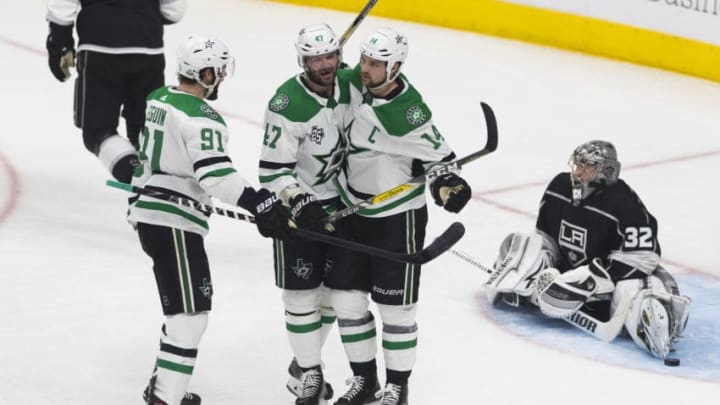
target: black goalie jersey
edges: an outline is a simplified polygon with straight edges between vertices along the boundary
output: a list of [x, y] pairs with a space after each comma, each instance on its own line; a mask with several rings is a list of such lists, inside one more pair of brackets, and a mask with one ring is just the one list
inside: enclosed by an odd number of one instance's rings
[[657, 237], [657, 221], [647, 210], [638, 196], [622, 179], [612, 185], [599, 189], [583, 200], [576, 207], [571, 203], [572, 187], [569, 173], [561, 173], [554, 178], [546, 189], [541, 202], [536, 226], [538, 230], [547, 234], [558, 244], [561, 255], [560, 262], [557, 267], [561, 272], [587, 264], [595, 257], [599, 257], [610, 266], [608, 270], [613, 280], [643, 277], [653, 272], [658, 265], [661, 252]]

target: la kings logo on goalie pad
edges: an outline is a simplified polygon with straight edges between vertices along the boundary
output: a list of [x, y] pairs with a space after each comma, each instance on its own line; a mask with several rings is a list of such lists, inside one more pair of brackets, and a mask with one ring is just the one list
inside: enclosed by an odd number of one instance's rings
[[559, 234], [559, 246], [568, 250], [567, 256], [570, 260], [572, 266], [575, 267], [587, 261], [586, 249], [587, 241], [587, 229], [570, 223], [562, 219]]

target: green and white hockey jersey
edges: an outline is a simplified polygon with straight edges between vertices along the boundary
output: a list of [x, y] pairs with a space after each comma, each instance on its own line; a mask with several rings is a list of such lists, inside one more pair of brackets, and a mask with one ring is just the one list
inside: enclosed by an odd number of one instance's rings
[[[419, 93], [409, 82], [404, 75], [398, 75], [404, 86], [399, 94], [391, 99], [374, 98], [362, 84], [358, 65], [353, 71], [350, 88], [351, 98], [350, 107], [345, 118], [345, 134], [349, 141], [349, 148], [345, 167], [338, 178], [338, 186], [341, 198], [346, 205], [351, 205], [371, 196], [381, 193], [404, 183], [422, 172], [413, 173], [413, 169], [422, 171], [435, 163], [454, 158], [453, 152], [432, 122], [432, 114]], [[360, 210], [359, 215], [371, 217], [383, 217], [422, 207], [426, 204], [425, 183], [416, 185], [394, 197]]]
[[[139, 156], [142, 164], [136, 171], [132, 184], [196, 200], [201, 203], [209, 204], [211, 195], [224, 202], [235, 205], [246, 187], [250, 187], [249, 182], [237, 173], [227, 152], [228, 130], [222, 117], [202, 99], [170, 87], [162, 87], [148, 95], [145, 126], [141, 135]], [[206, 235], [208, 228], [208, 215], [198, 210], [147, 196], [141, 195], [130, 207], [128, 219], [132, 224], [140, 222], [171, 227]]]
[[333, 97], [323, 98], [307, 88], [298, 75], [288, 80], [279, 87], [268, 105], [265, 115], [263, 144], [259, 166], [259, 179], [262, 186], [280, 195], [286, 187], [298, 184], [303, 192], [314, 194], [320, 200], [326, 202], [337, 197], [337, 191], [333, 182], [344, 159], [346, 143], [342, 133], [342, 120], [348, 107], [349, 99], [349, 78], [351, 70], [340, 70], [336, 80]]

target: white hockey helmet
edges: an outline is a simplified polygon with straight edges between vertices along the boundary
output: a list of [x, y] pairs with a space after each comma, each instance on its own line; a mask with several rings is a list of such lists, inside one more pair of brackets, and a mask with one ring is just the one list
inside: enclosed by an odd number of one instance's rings
[[[211, 91], [215, 88], [222, 78], [229, 77], [234, 73], [234, 58], [230, 55], [228, 47], [222, 42], [213, 38], [197, 35], [190, 35], [177, 47], [177, 59], [178, 63], [177, 72], [180, 76], [195, 80], [200, 85]], [[200, 76], [200, 72], [207, 68], [212, 68], [215, 75], [215, 79], [213, 83], [208, 85], [201, 80]]]
[[361, 54], [373, 59], [383, 61], [387, 63], [386, 71], [387, 75], [386, 83], [394, 80], [400, 74], [400, 67], [393, 75], [392, 70], [396, 63], [400, 63], [401, 68], [407, 58], [409, 49], [408, 44], [407, 37], [401, 33], [389, 27], [383, 27], [372, 32], [362, 43], [360, 47]]
[[[618, 181], [621, 165], [618, 160], [616, 149], [612, 143], [600, 140], [593, 140], [582, 144], [575, 149], [571, 155], [569, 161], [571, 172], [571, 179], [573, 187], [573, 203], [577, 205], [581, 199], [586, 198], [595, 188], [611, 185]], [[575, 175], [578, 166], [595, 166], [595, 175], [587, 181], [580, 181]]]
[[295, 45], [297, 51], [298, 61], [298, 65], [304, 69], [304, 57], [322, 55], [334, 52], [338, 52], [338, 65], [341, 61], [342, 54], [338, 37], [329, 25], [323, 23], [305, 26], [301, 29], [298, 35]]

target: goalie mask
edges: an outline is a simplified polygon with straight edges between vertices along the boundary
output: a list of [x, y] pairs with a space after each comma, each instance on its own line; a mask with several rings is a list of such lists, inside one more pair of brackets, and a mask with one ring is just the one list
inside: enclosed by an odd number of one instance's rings
[[617, 153], [615, 147], [609, 142], [598, 140], [594, 140], [585, 143], [577, 147], [573, 152], [569, 160], [571, 181], [573, 190], [573, 204], [578, 205], [582, 199], [587, 198], [596, 188], [612, 185], [618, 180], [621, 165], [617, 158]]
[[295, 46], [298, 57], [298, 65], [305, 70], [305, 57], [322, 55], [337, 52], [338, 54], [338, 65], [342, 60], [342, 54], [338, 37], [329, 25], [325, 24], [317, 24], [304, 27], [300, 31]]
[[[230, 55], [228, 47], [222, 42], [212, 38], [196, 35], [191, 35], [184, 40], [179, 46], [177, 50], [177, 60], [178, 64], [177, 71], [178, 75], [194, 80], [200, 85], [207, 89], [207, 95], [213, 94], [217, 86], [224, 78], [232, 76], [234, 72], [234, 58]], [[212, 69], [214, 76], [213, 82], [209, 84], [202, 80], [201, 73], [206, 69]]]
[[[408, 44], [407, 37], [395, 30], [386, 27], [380, 28], [372, 32], [362, 43], [360, 48], [361, 54], [373, 59], [383, 61], [387, 63], [386, 72], [387, 76], [385, 82], [381, 85], [376, 87], [382, 87], [388, 83], [394, 81], [399, 74], [402, 65], [407, 57], [409, 49]], [[393, 74], [392, 70], [396, 63], [401, 64]]]

